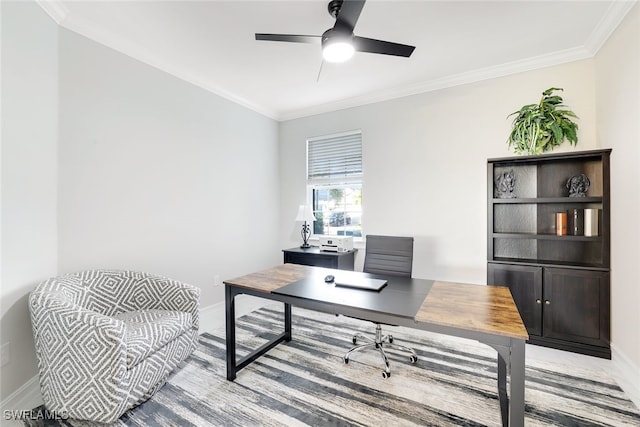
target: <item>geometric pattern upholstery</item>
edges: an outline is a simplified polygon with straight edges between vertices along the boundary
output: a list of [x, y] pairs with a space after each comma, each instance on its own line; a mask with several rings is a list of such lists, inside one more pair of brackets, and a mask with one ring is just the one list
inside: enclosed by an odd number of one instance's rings
[[192, 329], [192, 317], [190, 313], [174, 311], [156, 310], [146, 310], [142, 311], [127, 312], [116, 315], [114, 318], [124, 321], [125, 325], [125, 340], [127, 344], [127, 368], [130, 369], [182, 334]]
[[74, 419], [106, 423], [113, 423], [128, 409], [143, 402], [162, 386], [171, 371], [195, 350], [198, 341], [200, 289], [171, 279], [140, 272], [113, 270], [90, 270], [52, 278], [38, 285], [28, 298], [38, 365], [41, 392], [46, 408], [51, 411], [64, 412]]

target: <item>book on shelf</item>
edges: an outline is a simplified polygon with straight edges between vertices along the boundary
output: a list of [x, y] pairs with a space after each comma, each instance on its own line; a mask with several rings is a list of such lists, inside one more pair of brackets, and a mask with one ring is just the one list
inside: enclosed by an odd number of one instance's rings
[[567, 212], [568, 230], [568, 234], [576, 236], [580, 236], [584, 235], [584, 223], [585, 225], [584, 216], [584, 209], [569, 209]]
[[556, 215], [556, 234], [559, 236], [563, 236], [567, 234], [567, 213], [565, 212], [557, 212]]
[[599, 209], [586, 208], [588, 209], [584, 209], [584, 236], [599, 236]]

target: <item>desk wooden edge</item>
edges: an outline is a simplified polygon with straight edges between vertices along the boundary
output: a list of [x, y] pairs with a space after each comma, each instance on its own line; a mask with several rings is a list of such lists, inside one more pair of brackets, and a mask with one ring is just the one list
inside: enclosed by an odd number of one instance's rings
[[423, 302], [415, 318], [417, 323], [427, 323], [487, 333], [525, 340], [529, 338], [526, 329], [508, 288], [500, 286], [480, 285], [435, 281], [429, 293]]
[[249, 289], [261, 292], [270, 293], [286, 285], [302, 279], [312, 273], [317, 274], [318, 272], [333, 271], [328, 269], [303, 265], [287, 263], [264, 270], [224, 281], [222, 282], [226, 285]]

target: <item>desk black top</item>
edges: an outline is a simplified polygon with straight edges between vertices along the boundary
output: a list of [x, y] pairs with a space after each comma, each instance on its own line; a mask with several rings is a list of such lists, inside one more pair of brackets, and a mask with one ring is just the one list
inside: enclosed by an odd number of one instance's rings
[[355, 308], [367, 311], [407, 318], [414, 319], [433, 284], [433, 280], [418, 279], [348, 272], [339, 270], [334, 273], [336, 280], [348, 280], [349, 275], [356, 275], [387, 280], [387, 285], [379, 291], [364, 290], [337, 286], [333, 283], [324, 283], [325, 272], [316, 272], [301, 279], [272, 291], [272, 293], [325, 303], [333, 304], [340, 315], [340, 306]]

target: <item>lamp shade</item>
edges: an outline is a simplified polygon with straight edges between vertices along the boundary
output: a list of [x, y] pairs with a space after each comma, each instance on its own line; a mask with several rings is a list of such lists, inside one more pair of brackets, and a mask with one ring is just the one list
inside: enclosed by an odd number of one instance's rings
[[299, 208], [295, 221], [303, 222], [305, 221], [311, 223], [316, 220], [316, 219], [309, 205], [300, 205]]

